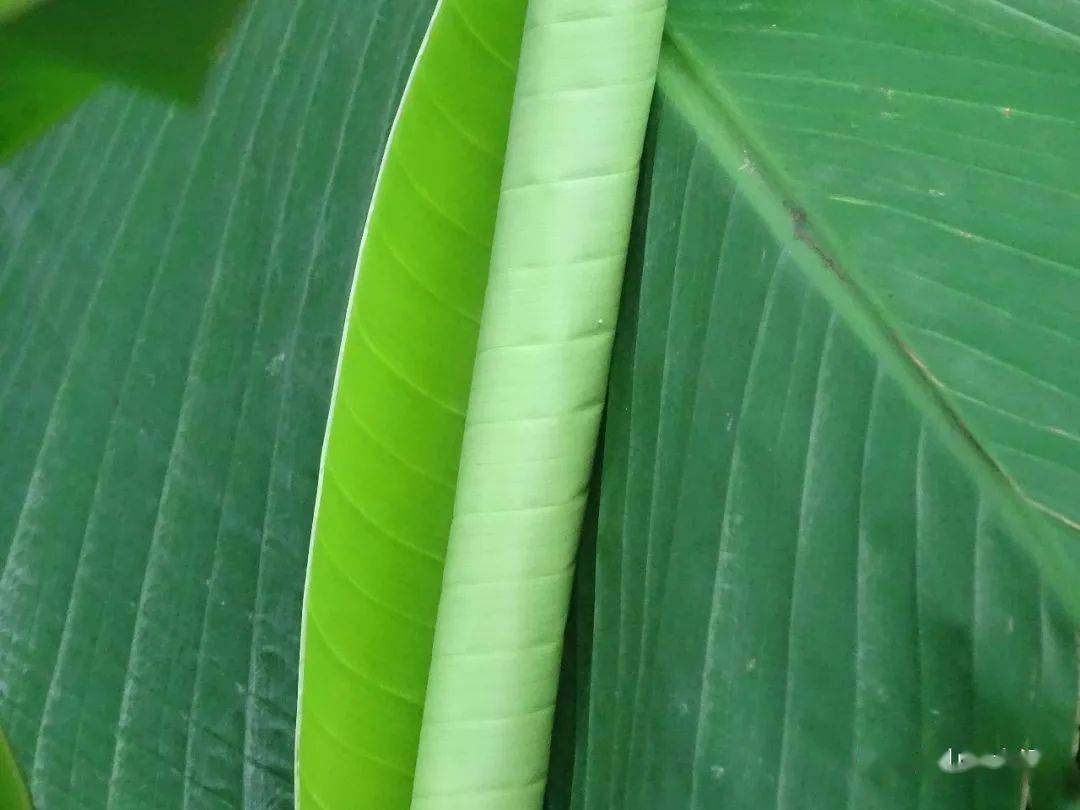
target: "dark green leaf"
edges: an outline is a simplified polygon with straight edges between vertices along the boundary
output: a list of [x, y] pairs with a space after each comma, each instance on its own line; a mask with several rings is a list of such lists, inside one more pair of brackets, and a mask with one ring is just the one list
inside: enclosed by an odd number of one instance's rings
[[620, 326], [606, 436], [595, 589], [593, 638], [577, 651], [579, 715], [556, 733], [566, 735], [577, 724], [572, 792], [553, 799], [574, 808], [738, 807], [1018, 808], [1024, 782], [1019, 769], [944, 775], [936, 763], [947, 748], [981, 753], [1032, 746], [1043, 753], [1032, 784], [1036, 808], [1056, 807], [1071, 790], [1076, 684], [1075, 631], [986, 500], [894, 382], [802, 272], [683, 118], [665, 102], [659, 110], [651, 174]]
[[209, 71], [217, 62], [242, 0], [168, 0], [159, 3], [142, 0], [49, 0], [0, 8], [0, 160], [6, 158], [83, 99], [104, 79], [114, 78], [173, 99], [193, 103], [198, 99]]
[[[598, 534], [592, 646], [577, 653], [589, 686], [578, 686], [573, 790], [554, 799], [575, 808], [732, 807], [1017, 808], [1029, 789], [1034, 810], [1075, 802], [1076, 640], [1058, 596], [1076, 608], [1078, 439], [1075, 345], [1080, 338], [1080, 250], [1077, 134], [1080, 62], [1073, 11], [1053, 3], [721, 3], [672, 1], [651, 170], [638, 221], [639, 276], [629, 280], [611, 389]], [[1028, 776], [1018, 767], [947, 775], [936, 764], [948, 748], [982, 754], [1036, 747], [1044, 757]]]
[[349, 283], [381, 149], [432, 5], [428, 0], [363, 4], [254, 1], [197, 111], [171, 107], [129, 92], [108, 89], [33, 149], [0, 170], [0, 423], [2, 430], [0, 517], [0, 718], [40, 807], [85, 810], [104, 807], [290, 808], [300, 602], [321, 440]]
[[3, 42], [0, 34], [0, 161], [10, 156], [19, 148], [35, 139], [52, 123], [67, 114], [100, 84], [98, 76], [39, 58], [34, 52], [16, 43]]

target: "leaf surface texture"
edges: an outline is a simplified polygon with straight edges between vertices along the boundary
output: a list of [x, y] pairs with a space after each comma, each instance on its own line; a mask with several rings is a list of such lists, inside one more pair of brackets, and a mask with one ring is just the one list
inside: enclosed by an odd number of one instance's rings
[[[1022, 26], [992, 33], [966, 3], [708, 3], [674, 0], [661, 65], [662, 102], [654, 120], [649, 185], [640, 195], [634, 250], [640, 281], [623, 303], [609, 405], [594, 575], [586, 571], [578, 590], [576, 670], [563, 679], [568, 710], [556, 735], [576, 736], [558, 755], [574, 775], [548, 802], [568, 807], [1017, 807], [1028, 788], [1033, 808], [1065, 806], [1074, 796], [1075, 640], [1058, 597], [1072, 598], [1075, 567], [1071, 342], [1078, 336], [1071, 312], [1080, 242], [1066, 220], [1075, 209], [1075, 49], [1057, 34], [1049, 41]], [[936, 765], [946, 748], [984, 752], [1028, 745], [1046, 754], [1026, 788], [1019, 770], [944, 775]]]
[[253, 2], [196, 112], [124, 91], [106, 90], [35, 147], [0, 169], [0, 423], [2, 430], [0, 517], [0, 717], [39, 808], [282, 808], [292, 806], [292, 752], [302, 584], [325, 416], [356, 248], [387, 130], [430, 12], [429, 2], [298, 3]]

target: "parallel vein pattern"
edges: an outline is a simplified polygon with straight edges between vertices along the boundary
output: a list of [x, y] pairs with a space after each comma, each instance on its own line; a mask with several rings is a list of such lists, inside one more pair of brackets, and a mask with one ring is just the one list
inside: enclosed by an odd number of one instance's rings
[[[1080, 48], [1076, 37], [1079, 7], [1073, 3], [1013, 2], [861, 3], [719, 3], [677, 0], [668, 25], [672, 51], [681, 54], [747, 145], [749, 164], [773, 173], [805, 216], [806, 232], [871, 298], [985, 452], [1034, 506], [1073, 527], [1080, 526], [1080, 376], [1073, 361], [1080, 333], [1080, 238], [1074, 225], [1080, 213], [1080, 194], [1074, 180], [1080, 173]], [[1056, 34], [1032, 39], [1032, 28]]]
[[425, 1], [354, 6], [255, 0], [198, 111], [176, 110], [128, 93], [107, 92], [78, 111], [70, 122], [0, 172], [0, 478], [5, 484], [0, 500], [0, 715], [40, 808], [282, 808], [292, 804], [292, 738], [303, 566], [331, 375], [358, 230], [374, 178], [378, 154], [431, 6]]
[[360, 250], [323, 461], [306, 594], [297, 764], [299, 807], [404, 809], [409, 806], [467, 403], [488, 269], [524, 13], [523, 3], [510, 7], [501, 0], [443, 0], [435, 13], [393, 127]]
[[656, 0], [531, 0], [528, 7], [492, 256], [468, 410], [413, 793], [413, 810], [539, 808], [546, 783], [550, 735], [570, 583], [602, 405], [645, 125], [654, 82], [665, 4]]
[[[616, 344], [603, 465], [595, 579], [579, 582], [579, 610], [592, 614], [592, 641], [579, 634], [576, 711], [555, 733], [576, 735], [572, 783], [549, 797], [549, 806], [584, 810], [656, 808], [1018, 808], [1027, 789], [1035, 810], [1062, 806], [1071, 772], [1077, 677], [1074, 630], [977, 488], [944, 448], [891, 378], [816, 290], [677, 110], [662, 100], [655, 115], [648, 183], [637, 224]], [[1017, 770], [946, 775], [936, 765], [945, 749], [988, 751], [1035, 746], [1045, 755], [1028, 786]]]

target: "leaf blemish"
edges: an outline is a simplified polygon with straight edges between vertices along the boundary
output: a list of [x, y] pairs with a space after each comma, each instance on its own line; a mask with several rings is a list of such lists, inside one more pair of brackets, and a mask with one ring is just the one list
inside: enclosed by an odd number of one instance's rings
[[824, 266], [833, 272], [837, 277], [846, 280], [845, 275], [836, 262], [825, 250], [813, 235], [806, 213], [802, 208], [789, 201], [783, 203], [792, 221], [794, 238], [806, 245], [815, 253]]

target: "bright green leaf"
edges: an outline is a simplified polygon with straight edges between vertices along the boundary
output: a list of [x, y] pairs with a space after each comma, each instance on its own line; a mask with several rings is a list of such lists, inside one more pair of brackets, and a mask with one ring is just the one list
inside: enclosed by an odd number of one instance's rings
[[29, 794], [9, 743], [0, 730], [0, 806], [8, 810], [32, 810]]
[[297, 775], [301, 806], [405, 808], [409, 806], [468, 401], [489, 266], [525, 4], [516, 3], [512, 14], [503, 0], [443, 0], [433, 21], [394, 126], [363, 239], [339, 368], [325, 451], [306, 593]]
[[[539, 806], [543, 793], [568, 591], [600, 414], [643, 135], [653, 85], [665, 5], [652, 0], [583, 4], [532, 2], [524, 22], [487, 2], [445, 0], [437, 14], [396, 123], [361, 251], [325, 456], [307, 592], [299, 754], [300, 796], [313, 806], [521, 808]], [[430, 131], [449, 122], [450, 138], [430, 139]]]

